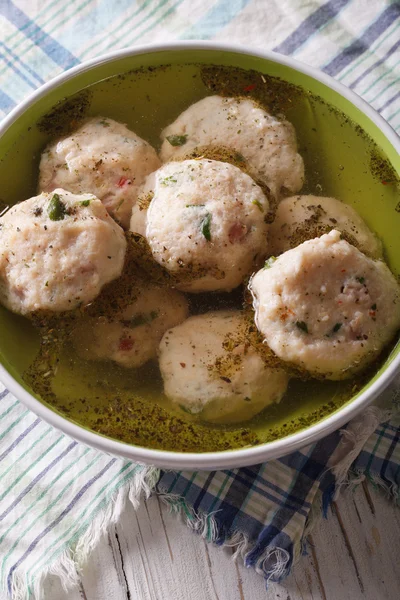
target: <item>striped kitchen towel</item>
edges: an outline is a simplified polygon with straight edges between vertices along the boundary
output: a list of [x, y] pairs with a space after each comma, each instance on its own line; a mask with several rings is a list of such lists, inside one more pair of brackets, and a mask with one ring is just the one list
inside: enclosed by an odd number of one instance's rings
[[[56, 572], [67, 585], [78, 581], [77, 569], [109, 525], [117, 520], [128, 497], [136, 505], [141, 494], [148, 494], [155, 487], [173, 509], [182, 513], [190, 527], [216, 543], [233, 545], [244, 560], [271, 581], [284, 577], [299, 554], [315, 515], [328, 505], [336, 488], [346, 480], [351, 462], [355, 481], [365, 476], [398, 498], [400, 478], [400, 423], [395, 417], [379, 426], [385, 414], [373, 408], [348, 426], [342, 435], [335, 433], [319, 443], [280, 460], [244, 469], [211, 473], [165, 473], [97, 452], [69, 439], [30, 413], [0, 385], [0, 598], [39, 598], [44, 575]], [[212, 39], [234, 41], [291, 55], [327, 72], [363, 96], [400, 132], [400, 2], [384, 0], [165, 0], [13, 0], [0, 0], [0, 82], [0, 111], [3, 116], [33, 90], [62, 71], [99, 54], [138, 43], [173, 41], [180, 39]], [[399, 382], [387, 392], [388, 397], [398, 394]]]

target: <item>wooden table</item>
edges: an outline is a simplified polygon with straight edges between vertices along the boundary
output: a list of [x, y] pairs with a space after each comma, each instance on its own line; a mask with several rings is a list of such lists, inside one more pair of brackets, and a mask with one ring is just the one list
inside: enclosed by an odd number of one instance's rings
[[323, 519], [313, 532], [309, 552], [295, 567], [292, 574], [282, 585], [272, 584], [266, 592], [263, 579], [252, 570], [232, 561], [230, 549], [223, 550], [209, 544], [192, 532], [155, 497], [143, 503], [136, 513], [130, 505], [126, 508], [120, 522], [94, 551], [82, 574], [80, 588], [67, 594], [55, 577], [46, 580], [44, 600], [362, 600], [398, 600], [400, 593], [400, 510], [379, 491], [364, 483], [353, 492], [347, 489], [334, 505], [327, 521]]

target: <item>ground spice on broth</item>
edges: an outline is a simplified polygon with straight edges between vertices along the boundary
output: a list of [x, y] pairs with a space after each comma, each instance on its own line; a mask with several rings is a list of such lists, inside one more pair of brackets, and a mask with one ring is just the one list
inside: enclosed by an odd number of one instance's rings
[[[232, 426], [209, 425], [195, 416], [178, 411], [162, 394], [162, 383], [157, 364], [153, 361], [138, 369], [125, 369], [111, 362], [91, 362], [76, 358], [69, 340], [75, 326], [83, 315], [100, 316], [110, 320], [131, 301], [140, 282], [174, 287], [174, 277], [153, 261], [145, 239], [139, 235], [127, 233], [128, 250], [123, 275], [104, 289], [95, 301], [68, 314], [58, 315], [35, 314], [32, 321], [39, 334], [39, 350], [25, 374], [26, 381], [36, 394], [64, 416], [96, 432], [126, 442], [159, 449], [189, 452], [219, 451], [250, 446], [280, 438], [319, 421], [336, 410], [363, 386], [376, 371], [376, 365], [361, 376], [345, 382], [318, 381], [287, 365], [293, 376], [286, 394], [279, 405], [272, 405], [248, 422]], [[296, 128], [300, 151], [305, 161], [307, 179], [302, 192], [340, 196], [344, 165], [327, 165], [318, 143], [318, 121], [327, 119], [336, 136], [342, 136], [344, 146], [361, 143], [370, 159], [367, 170], [364, 163], [351, 168], [367, 171], [369, 177], [386, 184], [395, 181], [393, 170], [372, 141], [344, 115], [301, 88], [277, 78], [253, 71], [223, 66], [180, 65], [164, 66], [128, 72], [98, 83], [57, 105], [36, 124], [43, 145], [51, 139], [75, 129], [86, 116], [102, 115], [122, 121], [155, 146], [159, 145], [158, 133], [189, 105], [209, 94], [250, 98], [274, 115], [287, 118]], [[270, 367], [282, 368], [282, 363], [263, 342], [254, 325], [246, 285], [228, 293], [188, 294], [190, 313], [195, 314], [218, 309], [244, 309], [247, 316], [246, 326], [239, 336], [228, 336], [224, 346], [229, 349], [243, 343], [255, 346]], [[229, 162], [248, 173], [248, 168], [243, 156], [224, 147], [199, 147], [185, 158], [202, 157]], [[229, 357], [212, 366], [221, 377], [236, 367]], [[295, 234], [299, 243], [318, 232], [311, 221]], [[274, 217], [275, 207], [266, 184], [256, 180], [271, 202], [269, 221]], [[149, 195], [139, 199], [144, 209], [152, 199]], [[345, 197], [352, 193], [351, 184], [347, 179]], [[127, 105], [127, 97], [132, 97], [132, 106]], [[191, 271], [188, 276], [198, 275], [198, 271]], [[32, 165], [37, 169], [38, 155]], [[30, 188], [34, 194], [36, 180]]]

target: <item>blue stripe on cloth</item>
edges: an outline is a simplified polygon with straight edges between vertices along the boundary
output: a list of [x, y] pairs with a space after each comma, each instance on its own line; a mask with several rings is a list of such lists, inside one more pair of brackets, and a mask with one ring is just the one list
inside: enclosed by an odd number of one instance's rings
[[350, 89], [354, 89], [362, 79], [386, 61], [400, 46], [400, 38], [388, 51], [382, 58], [377, 61], [367, 69], [350, 85]]
[[193, 506], [194, 510], [197, 512], [199, 506], [208, 490], [208, 488], [214, 477], [215, 473], [216, 472], [210, 472], [204, 484], [203, 485], [201, 490], [197, 497], [196, 501]]
[[[298, 498], [294, 496], [287, 489], [286, 491], [279, 487], [271, 481], [268, 480], [258, 474], [255, 478], [257, 482], [269, 488], [273, 491], [282, 496], [283, 501], [289, 501], [294, 504], [298, 504], [300, 509], [305, 508], [309, 508], [311, 504], [303, 498]], [[246, 467], [241, 470], [245, 471]]]
[[389, 466], [391, 462], [391, 458], [400, 439], [400, 430], [398, 429], [395, 435], [392, 436], [392, 441], [382, 462], [380, 473], [379, 473], [382, 480], [386, 482], [389, 485], [391, 485], [391, 480], [387, 477], [389, 472]]
[[273, 49], [275, 51], [284, 54], [291, 54], [301, 47], [310, 36], [337, 16], [337, 14], [352, 0], [329, 0], [327, 3], [321, 6], [304, 20], [286, 39]]
[[[245, 558], [245, 567], [256, 566], [260, 557], [264, 552], [266, 547], [270, 546], [277, 548], [282, 548], [289, 554], [289, 560], [280, 576], [278, 577], [271, 575], [270, 581], [278, 582], [285, 578], [290, 571], [293, 561], [293, 543], [289, 536], [274, 525], [268, 525], [261, 533], [253, 549]], [[277, 558], [276, 553], [272, 553], [271, 557], [266, 558], [263, 565], [263, 569], [273, 572]], [[270, 564], [264, 564], [267, 560]]]
[[35, 89], [39, 86], [35, 83], [22, 72], [13, 61], [5, 56], [1, 51], [0, 53], [0, 58], [2, 58], [7, 66], [13, 70], [19, 77], [33, 89]]
[[58, 65], [62, 68], [67, 69], [80, 63], [79, 60], [71, 53], [45, 32], [26, 15], [21, 9], [14, 5], [11, 0], [2, 0], [0, 3], [0, 13], [19, 29], [24, 29], [24, 35], [29, 38], [32, 42], [38, 46]]
[[39, 84], [44, 84], [45, 82], [34, 70], [30, 68], [30, 66], [23, 62], [20, 57], [15, 54], [6, 44], [1, 41], [0, 40], [0, 45], [3, 46], [5, 51], [10, 55], [12, 59], [20, 64], [22, 68], [23, 68], [38, 81]]
[[345, 48], [332, 60], [322, 68], [329, 75], [334, 76], [340, 72], [359, 56], [369, 49], [369, 48], [396, 19], [400, 17], [400, 3], [397, 2], [387, 7], [379, 16], [364, 32], [360, 37], [352, 42], [349, 46]]
[[92, 485], [105, 474], [116, 461], [118, 459], [114, 458], [107, 463], [103, 469], [89, 480], [77, 493], [64, 510], [35, 538], [25, 552], [15, 564], [10, 569], [7, 581], [9, 593], [11, 594], [11, 585], [13, 573], [45, 536], [49, 532], [58, 524], [62, 521], [62, 520], [71, 510], [74, 506]]
[[[0, 394], [0, 400], [1, 400], [7, 396], [9, 392], [6, 388], [5, 390], [3, 390]], [[0, 99], [1, 97], [1, 93], [2, 93], [0, 89]]]
[[30, 433], [41, 421], [38, 417], [34, 422], [32, 422], [30, 426], [17, 437], [14, 441], [0, 456], [0, 462]]
[[178, 37], [181, 39], [209, 39], [214, 36], [224, 27], [249, 4], [250, 0], [219, 0], [200, 20], [185, 31]]
[[74, 448], [77, 444], [77, 442], [72, 442], [71, 444], [40, 472], [29, 484], [26, 488], [24, 488], [21, 492], [9, 506], [0, 516], [0, 521], [2, 521], [10, 512], [32, 489], [52, 468]]
[[[251, 478], [249, 478], [250, 484], [248, 484], [247, 491], [249, 492], [253, 486], [257, 494], [262, 497], [272, 501], [274, 503], [279, 506], [285, 505], [289, 510], [306, 516], [308, 512], [304, 508], [305, 504], [301, 498], [296, 498], [291, 494], [286, 496], [284, 495], [281, 499], [254, 484], [258, 479], [258, 474], [251, 473]], [[244, 469], [241, 469], [237, 474], [235, 478], [238, 483], [241, 483], [245, 488], [246, 482], [243, 477]], [[295, 502], [290, 501], [295, 498]], [[242, 500], [241, 505], [244, 504]]]

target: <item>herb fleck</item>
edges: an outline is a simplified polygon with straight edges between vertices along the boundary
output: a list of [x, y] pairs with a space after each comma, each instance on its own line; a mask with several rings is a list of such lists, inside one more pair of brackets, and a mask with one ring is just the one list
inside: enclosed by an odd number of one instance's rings
[[99, 124], [103, 125], [103, 127], [110, 127], [110, 123], [104, 119], [103, 118], [100, 122], [99, 120]]
[[371, 306], [371, 310], [376, 310], [377, 308], [377, 304], [375, 303]]
[[257, 206], [261, 212], [265, 212], [264, 211], [263, 207], [260, 201], [256, 199], [257, 200], [253, 200], [252, 203], [253, 204]]
[[296, 321], [296, 326], [302, 331], [308, 334], [309, 333], [307, 323], [303, 321]]
[[360, 284], [364, 284], [365, 280], [365, 277], [356, 277], [356, 279]]
[[55, 221], [63, 220], [65, 218], [66, 210], [65, 204], [61, 200], [59, 194], [53, 194], [48, 207], [48, 213], [50, 220]]
[[81, 207], [82, 206], [87, 207], [90, 205], [90, 199], [87, 199], [80, 202]]
[[160, 181], [161, 185], [166, 186], [167, 186], [173, 183], [177, 183], [177, 179], [175, 179], [173, 175], [170, 176], [165, 178], [161, 180]]
[[189, 204], [184, 207], [189, 208], [194, 208], [203, 207], [206, 205], [202, 204]]
[[42, 215], [42, 211], [43, 211], [41, 207], [35, 207], [33, 213], [35, 217], [38, 217]]
[[339, 331], [342, 326], [342, 323], [336, 323], [334, 326], [332, 331], [335, 333]]
[[171, 135], [166, 137], [167, 140], [172, 146], [177, 147], [186, 144], [188, 135]]
[[271, 268], [274, 263], [277, 259], [275, 256], [271, 256], [266, 260], [264, 265], [264, 269], [268, 269]]
[[211, 234], [210, 230], [211, 218], [211, 214], [207, 213], [201, 223], [201, 231], [207, 241], [211, 241]]

